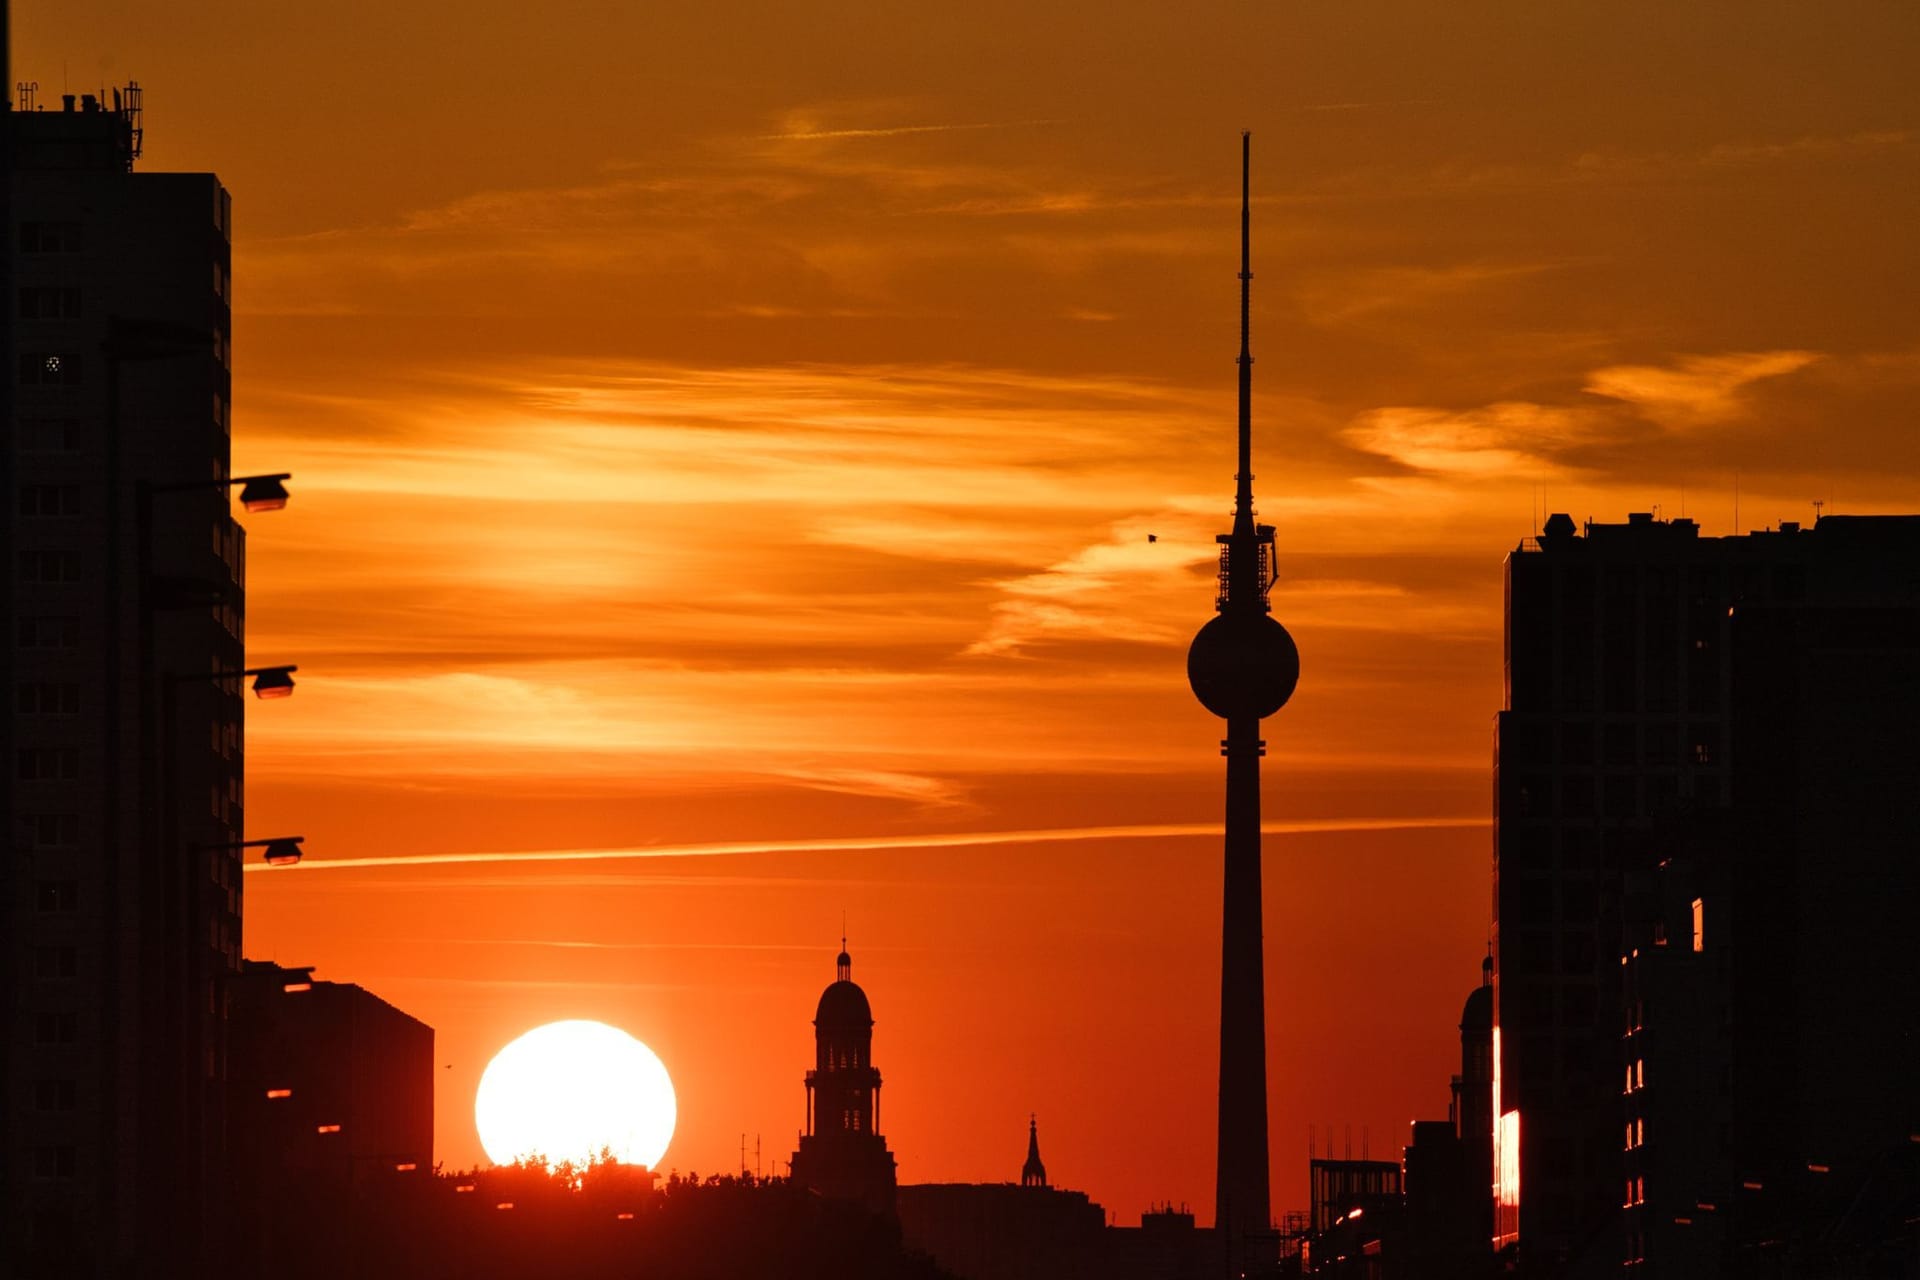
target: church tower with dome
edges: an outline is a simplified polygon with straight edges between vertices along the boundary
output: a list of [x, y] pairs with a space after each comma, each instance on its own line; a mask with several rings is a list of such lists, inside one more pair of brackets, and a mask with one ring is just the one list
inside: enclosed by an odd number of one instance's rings
[[851, 979], [851, 960], [844, 941], [836, 960], [836, 979], [821, 995], [815, 1016], [816, 1061], [805, 1077], [807, 1104], [806, 1126], [791, 1162], [791, 1179], [825, 1197], [861, 1201], [877, 1212], [893, 1212], [896, 1198], [896, 1162], [879, 1130], [880, 1074], [871, 1057], [873, 1018], [867, 996]]

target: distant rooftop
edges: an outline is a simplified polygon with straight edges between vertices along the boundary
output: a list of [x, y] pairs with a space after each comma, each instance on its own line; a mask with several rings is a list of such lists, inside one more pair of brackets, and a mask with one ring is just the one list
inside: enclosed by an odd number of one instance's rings
[[1624, 523], [1604, 523], [1589, 518], [1580, 526], [1565, 512], [1551, 514], [1538, 535], [1522, 541], [1516, 551], [1523, 553], [1572, 549], [1583, 545], [1597, 550], [1616, 548], [1642, 550], [1682, 543], [1775, 544], [1782, 540], [1814, 535], [1829, 549], [1854, 545], [1880, 547], [1903, 544], [1920, 548], [1920, 515], [1822, 515], [1810, 526], [1798, 521], [1785, 521], [1741, 534], [1703, 537], [1698, 523], [1690, 518], [1660, 519], [1655, 512], [1631, 512]]
[[7, 121], [15, 136], [16, 168], [24, 170], [130, 170], [143, 149], [142, 91], [137, 81], [93, 93], [61, 95], [59, 110], [48, 109], [39, 99], [36, 82], [23, 82]]

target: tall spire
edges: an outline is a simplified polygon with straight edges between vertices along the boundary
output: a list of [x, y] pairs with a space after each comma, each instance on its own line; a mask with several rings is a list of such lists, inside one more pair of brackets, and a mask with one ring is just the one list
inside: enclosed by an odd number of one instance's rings
[[1253, 360], [1250, 349], [1250, 286], [1252, 278], [1250, 263], [1250, 131], [1242, 131], [1242, 177], [1240, 299], [1240, 349], [1238, 357], [1238, 463], [1234, 534], [1253, 533], [1253, 511], [1251, 449], [1251, 375]]
[[1047, 1187], [1047, 1178], [1045, 1168], [1040, 1156], [1037, 1138], [1037, 1118], [1030, 1112], [1029, 1146], [1021, 1177], [1022, 1186], [1031, 1187]]

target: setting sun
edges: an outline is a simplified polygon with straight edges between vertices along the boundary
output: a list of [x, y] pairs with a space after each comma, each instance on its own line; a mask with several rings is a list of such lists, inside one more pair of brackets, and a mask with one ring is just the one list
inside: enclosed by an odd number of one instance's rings
[[482, 1077], [475, 1100], [475, 1117], [481, 1143], [490, 1159], [501, 1165], [528, 1158], [582, 1164], [604, 1150], [623, 1163], [656, 1167], [673, 1134], [678, 1113], [674, 1090], [664, 1064], [647, 1046], [622, 1030], [594, 1021], [572, 1020], [547, 1024], [527, 1032], [496, 1053]]

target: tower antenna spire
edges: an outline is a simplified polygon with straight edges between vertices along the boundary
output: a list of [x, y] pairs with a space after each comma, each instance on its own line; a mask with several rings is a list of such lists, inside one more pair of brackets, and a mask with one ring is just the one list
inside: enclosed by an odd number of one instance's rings
[[1237, 426], [1238, 466], [1234, 532], [1251, 532], [1253, 516], [1251, 453], [1251, 374], [1253, 359], [1250, 349], [1250, 286], [1252, 278], [1250, 263], [1250, 131], [1242, 130], [1242, 179], [1240, 295], [1240, 348], [1238, 358], [1238, 421]]

